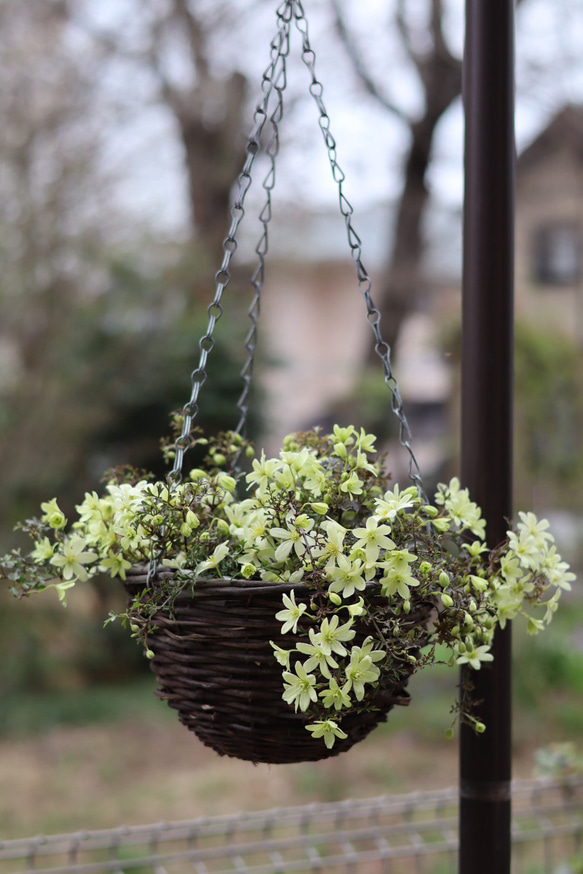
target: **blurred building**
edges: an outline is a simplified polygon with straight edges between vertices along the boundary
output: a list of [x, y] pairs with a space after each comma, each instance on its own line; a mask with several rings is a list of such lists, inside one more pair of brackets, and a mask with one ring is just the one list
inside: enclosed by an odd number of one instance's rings
[[516, 302], [517, 314], [557, 332], [563, 333], [583, 345], [583, 282], [582, 269], [583, 229], [583, 106], [567, 106], [556, 115], [542, 132], [519, 157], [517, 169], [516, 214]]

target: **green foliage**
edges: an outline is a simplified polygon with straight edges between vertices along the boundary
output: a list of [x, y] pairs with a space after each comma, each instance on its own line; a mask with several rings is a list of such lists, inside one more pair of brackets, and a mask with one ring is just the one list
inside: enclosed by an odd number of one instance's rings
[[60, 726], [78, 726], [94, 724], [107, 724], [128, 718], [132, 714], [139, 714], [140, 719], [145, 720], [152, 716], [162, 719], [170, 717], [166, 709], [153, 697], [154, 677], [147, 677], [140, 680], [134, 680], [132, 684], [108, 685], [94, 685], [89, 689], [80, 689], [76, 691], [25, 692], [21, 690], [14, 690], [1, 695], [0, 722], [0, 737], [9, 738], [37, 736]]
[[62, 611], [56, 597], [42, 602], [31, 599], [25, 603], [17, 603], [4, 592], [0, 598], [0, 638], [2, 642], [2, 671], [0, 675], [0, 695], [33, 694], [65, 693], [71, 690], [80, 691], [92, 685], [109, 683], [113, 685], [126, 683], [146, 672], [146, 665], [142, 653], [118, 622], [104, 628], [103, 624], [107, 609], [124, 610], [125, 595], [120, 589], [119, 594], [108, 585], [105, 606], [97, 595], [102, 583], [96, 580], [83, 591], [76, 592], [70, 611]]
[[580, 631], [583, 620], [583, 601], [569, 597], [568, 609], [558, 611], [555, 621], [544, 636], [539, 638], [534, 646], [520, 627], [514, 628], [513, 684], [515, 703], [516, 735], [526, 733], [538, 742], [542, 743], [549, 739], [566, 741], [580, 738], [583, 731], [583, 709], [580, 702], [583, 698], [583, 653], [580, 640]]
[[[0, 515], [7, 526], [30, 513], [47, 494], [59, 494], [63, 506], [70, 511], [82, 493], [97, 486], [104, 468], [130, 462], [163, 473], [158, 442], [167, 429], [168, 411], [185, 403], [191, 393], [189, 375], [199, 362], [198, 338], [207, 331], [206, 307], [213, 289], [200, 285], [207, 268], [202, 254], [145, 240], [144, 251], [113, 256], [101, 266], [105, 290], [99, 295], [85, 295], [82, 288], [72, 301], [63, 301], [66, 312], [61, 313], [57, 299], [51, 333], [38, 341], [39, 355], [2, 398], [0, 422], [0, 476], [4, 485], [0, 497]], [[200, 419], [210, 435], [236, 424], [236, 402], [243, 386], [240, 370], [244, 360], [244, 337], [248, 328], [244, 308], [250, 296], [235, 294], [230, 316], [222, 318], [215, 331], [216, 346], [208, 360], [209, 377], [200, 396]], [[12, 540], [9, 528], [0, 529], [0, 541], [9, 546]], [[42, 319], [31, 307], [23, 322]], [[259, 421], [255, 411], [250, 422], [251, 434]], [[39, 307], [50, 305], [41, 297]], [[251, 406], [258, 411], [257, 397]]]
[[580, 438], [583, 422], [583, 373], [580, 350], [571, 340], [518, 323], [515, 335], [515, 392], [516, 476], [519, 498], [530, 493], [533, 479], [537, 484], [537, 490], [545, 492], [545, 501], [551, 505], [581, 509], [580, 493], [583, 482], [583, 451]]
[[[155, 558], [158, 566], [172, 570], [135, 598], [125, 617], [146, 646], [146, 657], [154, 657], [156, 617], [160, 610], [171, 612], [176, 596], [195, 587], [198, 577], [257, 579], [291, 586], [276, 617], [291, 640], [289, 649], [273, 644], [275, 658], [282, 667], [284, 701], [314, 721], [305, 727], [330, 747], [345, 734], [341, 726], [343, 716], [374, 708], [374, 690], [399, 688], [415, 670], [444, 661], [477, 669], [493, 659], [490, 650], [495, 628], [522, 614], [530, 634], [539, 632], [553, 619], [562, 589], [569, 589], [573, 575], [557, 553], [546, 520], [538, 521], [532, 513], [521, 513], [516, 531], [509, 531], [507, 541], [491, 551], [484, 542], [485, 519], [456, 479], [439, 487], [433, 505], [422, 500], [415, 487], [388, 489], [388, 478], [373, 460], [375, 437], [352, 427], [335, 427], [331, 435], [314, 431], [287, 436], [278, 459], [254, 459], [244, 498], [236, 495], [239, 456], [252, 454], [252, 448], [239, 434], [228, 432], [211, 441], [196, 435], [178, 437], [177, 446], [202, 445], [208, 450], [205, 467], [193, 467], [182, 482], [138, 481], [125, 470], [106, 486], [106, 496], [89, 493], [77, 508], [78, 518], [70, 527], [55, 499], [41, 504], [42, 516], [23, 525], [35, 544], [28, 556], [16, 551], [0, 560], [0, 573], [18, 597], [53, 588], [64, 602], [70, 589], [102, 573], [123, 577], [131, 566]], [[464, 695], [460, 707], [461, 718], [483, 731]], [[295, 585], [305, 586], [308, 593], [297, 602]], [[356, 628], [366, 630], [356, 642]]]

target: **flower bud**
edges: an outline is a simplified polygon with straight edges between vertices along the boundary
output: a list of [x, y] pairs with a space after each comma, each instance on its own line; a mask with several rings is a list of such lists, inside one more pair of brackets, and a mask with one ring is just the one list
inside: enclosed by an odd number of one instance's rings
[[200, 523], [198, 517], [192, 510], [188, 510], [186, 516], [186, 521], [189, 526], [193, 529], [198, 527]]
[[319, 515], [325, 515], [328, 510], [328, 504], [324, 502], [315, 502], [310, 505], [314, 511]]
[[487, 581], [480, 577], [472, 574], [470, 578], [472, 586], [475, 590], [481, 592], [485, 591], [488, 587]]
[[150, 649], [146, 649], [145, 651], [145, 655], [147, 659], [152, 660], [155, 656], [155, 652]]
[[331, 602], [337, 606], [339, 606], [343, 603], [341, 598], [337, 593], [333, 592], [328, 592], [328, 596]]
[[449, 595], [445, 593], [441, 593], [441, 600], [444, 607], [448, 608], [453, 606], [453, 600], [450, 595]]
[[236, 487], [236, 483], [235, 479], [231, 476], [225, 473], [220, 473], [217, 477], [217, 483], [228, 492], [233, 492]]
[[450, 585], [450, 581], [448, 574], [444, 571], [441, 571], [439, 575], [439, 584], [444, 588]]

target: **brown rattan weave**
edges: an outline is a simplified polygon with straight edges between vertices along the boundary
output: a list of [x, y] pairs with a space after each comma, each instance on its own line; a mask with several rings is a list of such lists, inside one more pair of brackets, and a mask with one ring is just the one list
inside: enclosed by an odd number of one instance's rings
[[[399, 681], [391, 687], [382, 689], [367, 700], [376, 708], [368, 712], [343, 716], [341, 726], [349, 737], [337, 740], [332, 749], [328, 749], [322, 739], [315, 739], [305, 728], [312, 720], [283, 701], [282, 669], [275, 659], [270, 641], [288, 649], [294, 642], [293, 635], [280, 635], [281, 624], [274, 616], [282, 607], [282, 593], [294, 590], [297, 603], [309, 598], [307, 586], [240, 580], [197, 580], [195, 586], [177, 596], [171, 612], [159, 611], [155, 617], [156, 630], [148, 635], [148, 646], [155, 654], [151, 664], [158, 681], [157, 695], [178, 711], [180, 721], [204, 743], [220, 754], [255, 762], [284, 763], [319, 760], [345, 751], [368, 735], [387, 715], [393, 706], [410, 702], [405, 687], [412, 669], [406, 664], [398, 665]], [[146, 588], [146, 572], [137, 568], [129, 572], [125, 585], [130, 598]], [[372, 630], [362, 626], [353, 642], [359, 644]], [[410, 622], [420, 623], [418, 613]]]

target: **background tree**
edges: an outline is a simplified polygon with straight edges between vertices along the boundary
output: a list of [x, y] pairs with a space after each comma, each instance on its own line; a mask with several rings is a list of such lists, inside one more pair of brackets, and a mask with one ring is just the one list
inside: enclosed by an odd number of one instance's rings
[[[103, 117], [95, 91], [95, 59], [87, 54], [83, 63], [67, 49], [62, 4], [33, 0], [31, 4], [3, 3], [0, 10], [0, 26], [3, 62], [0, 72], [0, 110], [3, 120], [0, 132], [0, 260], [3, 278], [0, 287], [0, 353], [4, 360], [0, 399], [2, 437], [0, 455], [3, 485], [0, 512], [9, 519], [19, 490], [17, 480], [30, 470], [41, 488], [61, 470], [59, 435], [76, 426], [69, 420], [70, 407], [63, 404], [63, 384], [59, 373], [64, 352], [75, 335], [78, 319], [102, 294], [107, 280], [99, 254], [108, 245], [115, 221], [114, 211], [105, 204], [111, 186], [100, 162]], [[54, 427], [47, 432], [47, 421], [52, 419]], [[42, 455], [43, 465], [35, 462]]]
[[105, 54], [111, 64], [125, 64], [129, 70], [149, 83], [151, 100], [159, 102], [170, 114], [181, 146], [188, 198], [191, 238], [215, 270], [226, 231], [232, 185], [243, 163], [245, 145], [247, 78], [243, 70], [245, 58], [235, 58], [230, 51], [227, 66], [221, 44], [227, 33], [231, 40], [239, 16], [249, 15], [256, 3], [195, 3], [188, 0], [158, 0], [145, 4], [131, 0], [121, 4], [105, 24], [95, 20], [91, 6], [82, 0], [69, 5], [69, 16]]
[[[207, 280], [210, 263], [215, 270], [220, 210], [221, 240], [227, 219], [225, 206], [234, 171], [225, 169], [216, 152], [217, 138], [201, 146], [223, 171], [212, 171], [200, 156], [194, 161], [201, 179], [195, 198], [202, 239], [193, 247], [187, 234], [171, 239], [149, 214], [142, 215], [120, 195], [128, 166], [119, 158], [116, 138], [126, 133], [133, 109], [148, 90], [134, 69], [132, 100], [119, 91], [119, 69], [112, 71], [110, 49], [74, 22], [72, 4], [47, 0], [0, 3], [0, 111], [4, 120], [0, 130], [0, 454], [0, 541], [4, 550], [14, 544], [13, 522], [37, 512], [39, 502], [56, 493], [66, 510], [87, 490], [97, 488], [104, 470], [120, 462], [160, 468], [159, 438], [167, 431], [169, 412], [186, 401], [198, 338], [206, 327], [206, 314], [192, 295]], [[69, 617], [62, 610], [38, 620], [39, 635], [55, 641], [53, 658], [70, 666], [60, 674], [66, 683], [105, 675], [117, 662], [135, 666], [135, 658], [120, 656], [123, 633], [109, 628], [105, 645], [95, 645], [112, 596], [97, 585], [93, 594], [94, 608], [84, 611], [82, 636], [64, 630]], [[232, 333], [246, 327], [224, 324], [213, 357], [213, 373], [200, 404], [206, 427], [212, 431], [236, 424], [235, 401], [241, 389], [240, 362], [231, 350], [242, 350], [242, 342], [233, 342]], [[10, 681], [42, 685], [49, 680], [39, 640], [23, 632], [3, 599], [3, 640], [20, 666]], [[220, 136], [236, 145], [237, 103]], [[178, 85], [170, 85], [169, 74], [156, 73], [156, 80], [179, 106]], [[204, 80], [204, 112], [212, 118], [208, 103], [213, 86]], [[201, 108], [200, 133], [212, 140], [213, 124], [203, 124]], [[182, 125], [187, 130], [188, 98], [183, 95]], [[59, 649], [58, 639], [70, 641], [65, 651]], [[236, 79], [224, 88], [233, 96]], [[154, 33], [164, 43], [161, 27]], [[148, 108], [149, 95], [139, 110]]]
[[390, 61], [384, 65], [383, 76], [366, 61], [367, 54], [359, 43], [348, 19], [348, 4], [341, 0], [332, 0], [336, 29], [359, 82], [381, 110], [394, 118], [406, 129], [407, 140], [401, 171], [402, 186], [395, 209], [395, 218], [388, 244], [389, 258], [379, 291], [378, 305], [384, 317], [382, 321], [384, 337], [393, 349], [405, 318], [419, 306], [419, 294], [424, 290], [423, 257], [425, 246], [424, 224], [430, 199], [428, 173], [432, 162], [436, 132], [443, 117], [462, 94], [462, 60], [453, 47], [448, 32], [448, 15], [452, 10], [446, 0], [424, 0], [420, 3], [408, 3], [404, 0], [394, 0], [390, 6], [385, 29], [388, 59], [394, 52], [394, 36], [398, 35], [401, 59], [414, 79], [419, 97], [418, 108], [411, 110], [408, 88], [403, 88], [403, 69], [398, 74], [391, 70]]

